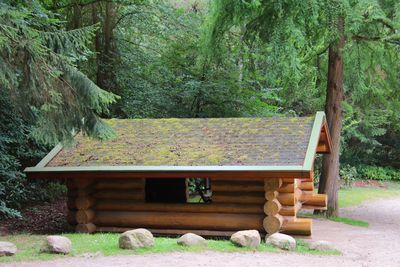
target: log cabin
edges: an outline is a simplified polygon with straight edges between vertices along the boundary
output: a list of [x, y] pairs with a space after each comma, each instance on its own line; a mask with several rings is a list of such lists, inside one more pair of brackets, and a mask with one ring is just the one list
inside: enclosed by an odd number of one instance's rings
[[[324, 112], [317, 112], [315, 116], [305, 117], [161, 119], [111, 119], [105, 121], [115, 130], [116, 138], [101, 141], [77, 134], [73, 144], [65, 147], [58, 145], [34, 167], [30, 167], [25, 170], [30, 179], [65, 179], [68, 190], [67, 206], [69, 211], [67, 220], [79, 232], [119, 232], [138, 227], [147, 228], [155, 234], [179, 234], [190, 232], [211, 236], [228, 236], [237, 230], [256, 229], [265, 235], [280, 232], [295, 235], [312, 235], [312, 219], [298, 217], [299, 209], [327, 209], [327, 195], [314, 193], [314, 163], [317, 153], [330, 153], [331, 143], [327, 123]], [[198, 201], [193, 201], [193, 181], [203, 181], [203, 190]]]

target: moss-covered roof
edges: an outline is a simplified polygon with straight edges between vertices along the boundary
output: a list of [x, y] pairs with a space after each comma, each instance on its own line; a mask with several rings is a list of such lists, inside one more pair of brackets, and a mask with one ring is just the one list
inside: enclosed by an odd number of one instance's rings
[[303, 165], [313, 125], [314, 117], [295, 117], [291, 118], [273, 117], [271, 118], [221, 118], [199, 119], [113, 119], [105, 121], [116, 131], [116, 138], [105, 141], [97, 140], [80, 135], [77, 136], [75, 142], [72, 146], [63, 148], [45, 167], [78, 166], [124, 166], [128, 165], [147, 166], [293, 166]]

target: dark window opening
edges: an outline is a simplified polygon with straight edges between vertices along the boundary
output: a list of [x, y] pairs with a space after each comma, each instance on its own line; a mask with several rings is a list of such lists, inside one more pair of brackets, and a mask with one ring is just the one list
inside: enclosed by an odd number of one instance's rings
[[146, 198], [146, 202], [150, 202], [153, 203], [157, 202], [162, 203], [186, 203], [188, 198], [187, 188], [185, 179], [179, 178], [175, 178], [171, 179], [167, 178], [147, 178], [145, 188]]
[[211, 188], [210, 179], [202, 178], [186, 178], [188, 179], [180, 178], [146, 178], [145, 189], [145, 196], [146, 202], [153, 203], [207, 203], [211, 202]]

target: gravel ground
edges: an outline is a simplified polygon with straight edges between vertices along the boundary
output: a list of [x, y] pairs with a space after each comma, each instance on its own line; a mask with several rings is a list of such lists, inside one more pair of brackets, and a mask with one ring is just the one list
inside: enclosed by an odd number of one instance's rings
[[31, 267], [48, 266], [56, 267], [61, 266], [81, 267], [92, 266], [138, 266], [142, 267], [151, 266], [157, 267], [162, 266], [205, 266], [209, 267], [216, 266], [273, 266], [279, 264], [283, 266], [316, 266], [320, 267], [331, 266], [339, 267], [344, 266], [389, 266], [400, 267], [400, 198], [384, 199], [365, 203], [361, 205], [341, 210], [341, 216], [368, 221], [370, 224], [370, 228], [357, 227], [315, 218], [313, 240], [327, 240], [333, 242], [344, 255], [339, 256], [331, 255], [310, 255], [291, 253], [266, 253], [256, 252], [234, 253], [225, 253], [208, 251], [192, 253], [175, 253], [117, 256], [74, 257], [42, 262], [38, 261], [6, 264], [5, 266]]

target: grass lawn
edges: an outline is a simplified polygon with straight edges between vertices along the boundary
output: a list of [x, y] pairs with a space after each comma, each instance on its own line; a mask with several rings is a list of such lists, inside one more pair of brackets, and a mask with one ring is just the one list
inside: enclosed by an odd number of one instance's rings
[[[387, 182], [388, 186], [387, 188], [373, 187], [355, 187], [344, 189], [339, 190], [339, 207], [342, 208], [358, 205], [364, 202], [381, 198], [400, 197], [400, 183], [396, 182]], [[330, 220], [346, 224], [363, 227], [368, 227], [369, 223], [365, 221], [344, 217], [332, 217], [328, 219]], [[314, 218], [326, 218], [322, 215], [316, 215], [309, 213], [302, 213], [301, 215], [305, 217]]]
[[[209, 250], [223, 252], [238, 252], [255, 251], [264, 252], [279, 253], [282, 251], [262, 242], [261, 247], [254, 249], [237, 247], [228, 240], [208, 240], [208, 248], [196, 247], [184, 247], [177, 245], [176, 238], [156, 237], [154, 247], [148, 249], [128, 250], [119, 249], [118, 244], [118, 240], [119, 234], [111, 233], [81, 234], [74, 233], [69, 234], [62, 234], [72, 240], [72, 251], [70, 255], [61, 255], [41, 253], [39, 251], [45, 237], [44, 235], [32, 235], [24, 234], [1, 237], [1, 241], [6, 241], [13, 242], [19, 250], [15, 256], [5, 257], [0, 257], [0, 262], [24, 261], [39, 260], [48, 260], [65, 257], [76, 256], [86, 253], [98, 253], [105, 256], [112, 255], [126, 255], [150, 253], [183, 252], [188, 251], [196, 251]], [[340, 251], [323, 251], [325, 252], [311, 250], [304, 241], [298, 240], [297, 253], [317, 254], [340, 255]]]
[[392, 183], [388, 183], [388, 188], [364, 187], [354, 187], [347, 189], [343, 189], [339, 190], [339, 207], [344, 208], [342, 207], [347, 207], [361, 204], [366, 201], [382, 198], [396, 197], [400, 197], [400, 183], [390, 182]]
[[350, 225], [362, 227], [368, 227], [369, 225], [369, 223], [367, 221], [359, 220], [354, 219], [345, 217], [333, 217], [327, 218], [323, 215], [308, 213], [308, 212], [306, 213], [301, 213], [301, 217], [314, 218], [321, 218], [328, 219], [332, 221], [338, 222]]

